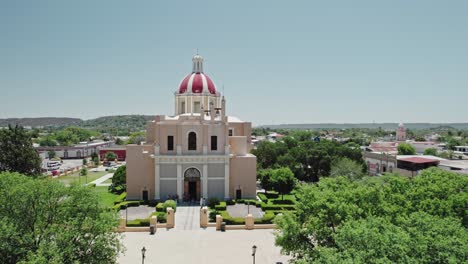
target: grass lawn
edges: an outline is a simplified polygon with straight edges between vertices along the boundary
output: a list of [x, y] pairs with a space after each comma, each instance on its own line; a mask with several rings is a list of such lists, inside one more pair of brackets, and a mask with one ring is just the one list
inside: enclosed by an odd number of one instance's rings
[[69, 185], [74, 182], [88, 183], [93, 181], [107, 174], [109, 172], [104, 171], [100, 171], [96, 172], [88, 171], [88, 175], [86, 176], [79, 176], [79, 172], [76, 172], [72, 174], [55, 178], [55, 180], [57, 180], [65, 184], [65, 185]]
[[108, 178], [110, 179], [105, 180], [103, 183], [112, 183], [112, 178]]
[[96, 190], [94, 191], [99, 194], [101, 204], [107, 207], [112, 207], [114, 204], [114, 202], [118, 195], [108, 192], [108, 187], [106, 186], [97, 186], [92, 189]]

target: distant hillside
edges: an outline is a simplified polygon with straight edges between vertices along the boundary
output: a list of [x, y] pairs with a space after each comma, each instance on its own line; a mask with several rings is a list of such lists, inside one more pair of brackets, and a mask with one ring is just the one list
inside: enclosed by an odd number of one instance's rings
[[122, 129], [127, 129], [133, 131], [141, 130], [146, 128], [146, 122], [154, 119], [155, 116], [151, 115], [120, 115], [116, 116], [109, 116], [101, 117], [94, 119], [87, 120], [83, 122], [82, 127], [91, 128], [102, 130], [105, 130], [113, 128]]
[[112, 130], [121, 130], [125, 131], [124, 134], [128, 132], [137, 131], [145, 129], [147, 121], [154, 119], [154, 116], [144, 115], [119, 115], [117, 116], [108, 116], [96, 118], [94, 119], [84, 120], [76, 118], [58, 118], [52, 117], [30, 118], [16, 118], [0, 119], [0, 127], [7, 127], [9, 124], [13, 126], [18, 125], [26, 127], [60, 127], [75, 126], [99, 130], [99, 131], [108, 132]]
[[[259, 127], [267, 127], [273, 129], [339, 129], [362, 128], [381, 128], [385, 130], [391, 130], [396, 129], [399, 123], [346, 123], [342, 124], [334, 123], [318, 123], [316, 124], [292, 124], [270, 125], [264, 125]], [[404, 123], [405, 127], [412, 130], [441, 128], [450, 129], [448, 128], [461, 129], [468, 129], [468, 123]]]
[[14, 126], [17, 125], [25, 127], [38, 127], [53, 126], [57, 127], [64, 126], [80, 126], [84, 121], [78, 118], [54, 117], [41, 117], [39, 118], [14, 118], [0, 119], [0, 127], [6, 127], [10, 125]]

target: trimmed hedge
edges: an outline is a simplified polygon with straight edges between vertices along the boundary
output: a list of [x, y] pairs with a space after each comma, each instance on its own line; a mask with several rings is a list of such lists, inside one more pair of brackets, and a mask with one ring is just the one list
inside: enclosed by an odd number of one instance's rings
[[225, 207], [227, 207], [227, 203], [225, 202], [220, 202], [220, 204], [215, 206], [215, 210], [220, 211], [224, 211], [228, 208]]
[[229, 199], [231, 200], [228, 200], [226, 201], [226, 205], [234, 205], [236, 203], [235, 200]]
[[290, 204], [283, 205], [285, 204], [280, 205], [276, 205], [266, 204], [262, 203], [261, 207], [263, 211], [286, 210], [296, 210], [295, 205], [288, 205]]
[[257, 195], [261, 200], [262, 202], [267, 203], [268, 203], [268, 199], [265, 193], [258, 193]]
[[215, 222], [216, 220], [216, 215], [220, 214], [219, 213], [218, 211], [214, 210], [210, 210], [209, 213], [209, 221], [211, 222]]
[[245, 223], [245, 219], [243, 218], [234, 218], [229, 215], [227, 211], [220, 211], [219, 213], [223, 218], [223, 222], [226, 222], [227, 225], [244, 225]]
[[255, 219], [254, 222], [256, 224], [271, 224], [274, 218], [275, 218], [275, 214], [271, 211], [267, 211], [261, 219]]
[[292, 200], [288, 199], [281, 200], [277, 199], [279, 200], [272, 200], [271, 202], [274, 204], [287, 204], [292, 205], [290, 204], [294, 204], [296, 203]]
[[114, 201], [114, 205], [117, 204], [122, 203], [126, 198], [126, 192], [121, 193], [119, 196], [118, 195]]
[[149, 218], [145, 218], [147, 219], [137, 219], [128, 221], [127, 224], [128, 227], [135, 227], [150, 226], [150, 222]]
[[169, 207], [173, 209], [175, 213], [176, 211], [176, 202], [173, 200], [166, 200], [163, 204], [164, 212], [166, 212]]
[[126, 208], [127, 207], [138, 207], [140, 205], [140, 201], [124, 201], [126, 202], [122, 202], [113, 206], [113, 209], [119, 209], [121, 210]]
[[156, 207], [155, 206], [157, 212], [165, 212], [164, 209], [163, 202], [162, 204], [161, 202], [157, 204]]
[[209, 208], [214, 209], [216, 205], [217, 205], [221, 202], [220, 201], [219, 199], [215, 197], [212, 197], [208, 199], [207, 204]]
[[167, 220], [166, 213], [162, 212], [153, 212], [151, 215], [151, 216], [156, 215], [157, 217], [157, 222], [160, 223], [166, 223]]

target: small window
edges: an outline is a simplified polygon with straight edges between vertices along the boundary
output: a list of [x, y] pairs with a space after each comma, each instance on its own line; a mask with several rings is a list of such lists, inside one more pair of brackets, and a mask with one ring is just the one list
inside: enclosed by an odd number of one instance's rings
[[212, 151], [216, 151], [217, 149], [217, 136], [211, 136], [211, 149]]
[[168, 151], [173, 151], [174, 149], [174, 137], [172, 136], [168, 136], [167, 139], [167, 147]]
[[229, 131], [229, 136], [233, 136], [234, 132], [232, 128], [230, 128]]
[[190, 132], [188, 136], [188, 150], [196, 150], [197, 146], [197, 142], [196, 133], [194, 132]]

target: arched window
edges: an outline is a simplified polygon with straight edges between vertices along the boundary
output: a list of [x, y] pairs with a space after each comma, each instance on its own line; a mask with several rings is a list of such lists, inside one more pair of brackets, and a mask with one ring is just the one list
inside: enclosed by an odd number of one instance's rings
[[196, 133], [194, 132], [190, 132], [188, 135], [188, 150], [196, 150], [197, 146], [197, 142]]

